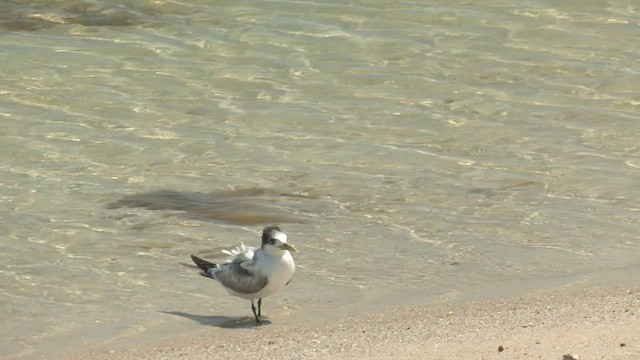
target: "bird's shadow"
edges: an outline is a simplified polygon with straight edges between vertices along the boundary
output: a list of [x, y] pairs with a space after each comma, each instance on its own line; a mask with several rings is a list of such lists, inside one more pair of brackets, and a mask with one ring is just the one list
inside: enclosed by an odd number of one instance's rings
[[271, 321], [265, 320], [263, 315], [260, 323], [256, 323], [254, 317], [247, 316], [241, 317], [215, 316], [201, 315], [192, 314], [178, 311], [160, 311], [163, 313], [183, 317], [197, 322], [203, 325], [212, 326], [229, 329], [240, 329], [253, 328], [271, 324]]

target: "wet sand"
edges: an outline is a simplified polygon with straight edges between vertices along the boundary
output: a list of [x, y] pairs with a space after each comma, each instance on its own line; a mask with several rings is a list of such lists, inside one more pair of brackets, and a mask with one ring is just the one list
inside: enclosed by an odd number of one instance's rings
[[202, 331], [154, 344], [141, 344], [137, 347], [97, 352], [85, 352], [68, 355], [63, 359], [319, 359], [362, 359], [367, 358], [388, 359], [581, 359], [640, 359], [640, 286], [634, 284], [625, 286], [603, 287], [587, 289], [564, 289], [536, 293], [514, 298], [461, 304], [446, 304], [409, 309], [399, 309], [384, 313], [374, 313], [337, 320], [324, 320], [312, 323], [278, 324], [278, 318], [268, 325], [239, 329], [222, 329], [203, 326]]

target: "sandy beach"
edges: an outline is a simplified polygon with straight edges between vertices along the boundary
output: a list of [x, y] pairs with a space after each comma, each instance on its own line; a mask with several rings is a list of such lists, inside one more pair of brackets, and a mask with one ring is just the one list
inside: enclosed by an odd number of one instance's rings
[[312, 323], [278, 324], [278, 318], [268, 325], [235, 329], [224, 329], [203, 326], [202, 331], [154, 344], [142, 344], [138, 347], [92, 352], [83, 352], [66, 355], [64, 359], [316, 359], [388, 359], [572, 359], [640, 359], [640, 287], [633, 285], [584, 289], [560, 289], [507, 299], [458, 304], [449, 303], [421, 308], [401, 309], [383, 313], [374, 313], [337, 320], [324, 320]]

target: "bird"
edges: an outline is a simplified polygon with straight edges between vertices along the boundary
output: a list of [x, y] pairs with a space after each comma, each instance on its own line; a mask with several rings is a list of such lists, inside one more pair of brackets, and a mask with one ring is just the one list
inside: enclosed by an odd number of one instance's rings
[[221, 251], [229, 256], [224, 262], [216, 264], [191, 255], [193, 261], [201, 271], [201, 275], [218, 281], [226, 290], [229, 294], [251, 301], [251, 307], [256, 323], [260, 325], [262, 298], [272, 295], [284, 288], [290, 282], [295, 271], [295, 263], [290, 251], [298, 252], [294, 245], [288, 243], [286, 234], [276, 225], [271, 225], [264, 228], [262, 234], [262, 242], [259, 248], [246, 246], [242, 243], [234, 249]]

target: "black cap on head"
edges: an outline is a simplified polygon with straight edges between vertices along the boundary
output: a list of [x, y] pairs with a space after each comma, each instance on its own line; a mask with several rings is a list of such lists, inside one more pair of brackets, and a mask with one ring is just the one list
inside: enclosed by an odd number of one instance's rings
[[268, 226], [263, 229], [262, 240], [262, 244], [266, 244], [275, 234], [277, 232], [281, 232], [280, 228], [276, 225], [271, 225], [269, 226]]

